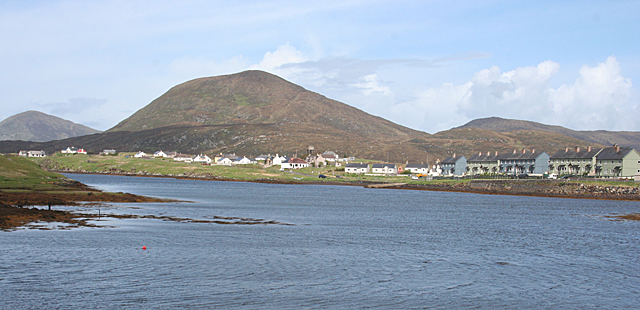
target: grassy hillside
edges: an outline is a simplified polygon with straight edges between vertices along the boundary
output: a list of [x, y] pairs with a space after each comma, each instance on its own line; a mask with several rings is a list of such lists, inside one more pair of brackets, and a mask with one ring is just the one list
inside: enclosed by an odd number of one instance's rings
[[37, 190], [53, 189], [59, 187], [67, 178], [60, 174], [51, 172], [41, 169], [39, 165], [29, 159], [15, 156], [10, 156], [0, 155], [0, 189], [22, 189], [27, 188]]

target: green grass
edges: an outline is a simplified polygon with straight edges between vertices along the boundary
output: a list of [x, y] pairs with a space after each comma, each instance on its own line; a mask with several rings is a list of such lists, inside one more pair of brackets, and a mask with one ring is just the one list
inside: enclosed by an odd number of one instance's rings
[[54, 189], [59, 187], [58, 183], [66, 178], [60, 174], [47, 171], [42, 169], [33, 161], [29, 159], [21, 157], [0, 155], [0, 188], [5, 189], [22, 189], [26, 188], [36, 190], [47, 190]]
[[590, 180], [587, 179], [583, 180], [569, 181], [569, 183], [576, 183], [588, 185], [607, 186], [615, 186], [632, 187], [636, 187], [640, 186], [640, 183], [632, 181], [612, 181], [594, 180]]

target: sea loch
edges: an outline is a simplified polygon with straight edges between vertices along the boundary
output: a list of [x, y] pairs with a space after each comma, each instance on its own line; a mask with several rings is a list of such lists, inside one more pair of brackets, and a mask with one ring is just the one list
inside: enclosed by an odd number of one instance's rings
[[178, 203], [119, 204], [85, 209], [100, 208], [102, 213], [148, 215], [206, 220], [218, 217], [250, 218], [293, 225], [266, 224], [248, 225], [166, 221], [158, 219], [105, 219], [94, 222], [107, 227], [64, 230], [25, 230], [0, 233], [0, 309], [112, 309], [131, 308], [318, 309], [509, 308], [516, 309], [567, 308], [635, 308], [640, 291], [640, 223], [610, 220], [604, 217], [611, 214], [640, 212], [640, 202], [485, 195], [444, 192], [388, 190], [345, 186], [288, 185], [91, 175], [67, 175], [72, 178], [100, 189], [191, 201]]

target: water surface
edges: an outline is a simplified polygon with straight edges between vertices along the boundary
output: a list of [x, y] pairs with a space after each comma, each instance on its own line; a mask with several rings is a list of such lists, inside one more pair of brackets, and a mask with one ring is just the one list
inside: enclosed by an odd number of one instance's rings
[[207, 223], [187, 223], [149, 219], [103, 220], [96, 223], [114, 227], [48, 231], [28, 230], [0, 233], [0, 309], [59, 308], [201, 308], [279, 309], [319, 308], [323, 309], [376, 308], [380, 309], [449, 308], [636, 308], [640, 289], [640, 223], [608, 220], [602, 216], [614, 213], [640, 212], [640, 202], [501, 196], [442, 192], [372, 189], [346, 186], [290, 185], [90, 175], [68, 175], [98, 189], [193, 201], [180, 203], [117, 204], [100, 212], [212, 219], [216, 216], [255, 218], [294, 224], [290, 225], [223, 225]]

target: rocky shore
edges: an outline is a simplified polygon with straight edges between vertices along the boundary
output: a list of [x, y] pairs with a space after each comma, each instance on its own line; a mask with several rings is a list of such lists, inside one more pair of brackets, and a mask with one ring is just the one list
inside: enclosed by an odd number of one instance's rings
[[485, 194], [510, 195], [570, 198], [621, 200], [640, 200], [640, 185], [635, 187], [631, 186], [605, 186], [588, 184], [576, 182], [568, 182], [556, 180], [473, 180], [466, 183], [437, 183], [415, 184], [407, 184], [385, 187], [387, 188], [442, 191], [449, 191]]

